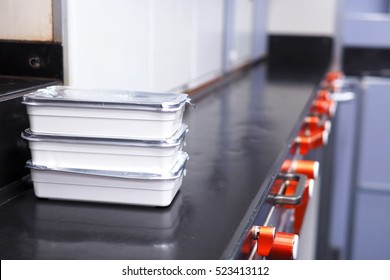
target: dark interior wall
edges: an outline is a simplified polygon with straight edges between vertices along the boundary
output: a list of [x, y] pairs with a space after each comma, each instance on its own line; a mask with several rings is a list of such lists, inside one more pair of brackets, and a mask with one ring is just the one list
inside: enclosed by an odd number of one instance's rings
[[270, 65], [278, 70], [281, 68], [285, 69], [287, 66], [298, 70], [301, 69], [313, 68], [318, 69], [325, 69], [329, 67], [332, 58], [333, 40], [331, 37], [298, 36], [277, 35], [273, 35], [269, 37], [269, 57]]
[[14, 41], [0, 41], [0, 75], [22, 76], [46, 78], [53, 78], [63, 80], [63, 55], [61, 43], [46, 43]]

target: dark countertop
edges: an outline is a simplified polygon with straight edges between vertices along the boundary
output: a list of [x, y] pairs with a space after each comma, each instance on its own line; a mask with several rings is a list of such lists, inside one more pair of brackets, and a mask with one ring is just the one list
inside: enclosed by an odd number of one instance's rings
[[40, 78], [19, 77], [13, 76], [6, 76], [0, 75], [0, 101], [6, 98], [12, 94], [25, 92], [29, 90], [33, 90], [39, 87], [46, 85], [58, 83], [59, 81], [54, 79]]
[[21, 104], [23, 95], [29, 92], [42, 87], [58, 83], [60, 81], [53, 79], [49, 79], [22, 77], [17, 77], [0, 75], [0, 171], [0, 205], [4, 202], [18, 194], [23, 187], [22, 185], [18, 184], [22, 178], [28, 175], [29, 171], [24, 168], [25, 162], [31, 157], [29, 151], [28, 145], [20, 136], [21, 131], [29, 126], [27, 114], [25, 106]]
[[5, 259], [214, 259], [238, 257], [240, 247], [251, 220], [257, 212], [288, 149], [288, 144], [295, 133], [313, 95], [313, 90], [322, 76], [322, 71], [286, 71], [282, 72], [274, 71], [268, 77], [267, 65], [263, 62], [251, 70], [237, 76], [227, 84], [212, 91], [193, 95], [197, 108], [187, 108], [184, 120], [190, 128], [185, 149], [190, 156], [182, 188], [169, 208], [154, 208], [75, 202], [53, 201], [35, 198], [31, 189], [0, 208], [0, 258]]

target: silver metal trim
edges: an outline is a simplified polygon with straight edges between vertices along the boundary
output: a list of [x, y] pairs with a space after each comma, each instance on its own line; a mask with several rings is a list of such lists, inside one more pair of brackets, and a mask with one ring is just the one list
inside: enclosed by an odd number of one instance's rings
[[101, 170], [79, 169], [66, 168], [48, 167], [46, 166], [34, 165], [31, 160], [27, 161], [26, 167], [31, 169], [43, 171], [53, 171], [58, 172], [73, 173], [83, 175], [89, 175], [107, 177], [121, 178], [130, 179], [153, 180], [171, 180], [179, 178], [185, 170], [186, 164], [189, 158], [188, 154], [184, 152], [179, 152], [178, 160], [169, 173], [161, 174], [146, 173], [130, 172], [115, 171]]
[[[79, 108], [88, 108], [111, 109], [128, 110], [128, 109], [149, 111], [170, 112], [175, 112], [180, 110], [187, 103], [192, 104], [187, 94], [181, 93], [157, 93], [122, 91], [112, 90], [112, 94], [118, 93], [125, 94], [125, 93], [132, 94], [137, 94], [147, 96], [153, 94], [156, 96], [170, 94], [176, 98], [166, 101], [158, 101], [160, 100], [146, 102], [140, 101], [139, 97], [132, 101], [130, 98], [128, 100], [124, 101], [118, 98], [119, 102], [117, 101], [107, 99], [99, 100], [90, 100], [70, 98], [68, 99], [63, 99], [59, 98], [65, 95], [59, 91], [70, 90], [84, 92], [99, 93], [107, 92], [107, 90], [92, 90], [74, 89], [63, 86], [52, 86], [50, 87], [44, 88], [28, 94], [24, 95], [22, 103], [31, 106], [47, 106]], [[43, 95], [47, 93], [47, 97]]]
[[147, 147], [173, 147], [181, 145], [184, 141], [185, 137], [189, 130], [187, 124], [183, 124], [175, 133], [171, 138], [160, 140], [134, 139], [126, 139], [104, 138], [85, 137], [63, 136], [47, 134], [37, 134], [33, 133], [30, 129], [26, 129], [25, 131], [21, 133], [21, 137], [26, 140], [30, 141], [39, 142], [56, 142], [74, 144], [89, 144], [112, 145], [132, 146]]
[[347, 102], [352, 101], [355, 97], [355, 93], [351, 91], [344, 91], [342, 92], [336, 92], [331, 95], [332, 100], [336, 101], [337, 102]]
[[248, 257], [248, 260], [254, 260], [255, 256], [257, 256], [257, 246], [258, 246], [257, 242], [255, 242]]
[[39, 100], [39, 102], [31, 100], [29, 97], [24, 96], [24, 100], [20, 103], [31, 106], [52, 107], [82, 108], [91, 108], [106, 109], [129, 110], [149, 111], [168, 112], [166, 113], [179, 111], [184, 105], [189, 102], [186, 100], [176, 106], [167, 106], [163, 107], [160, 105], [147, 105], [149, 106], [133, 104], [129, 105], [125, 104], [110, 102], [111, 103], [97, 102], [77, 102], [66, 101], [58, 102], [43, 100]]
[[[270, 210], [263, 225], [264, 226], [269, 226], [273, 213], [274, 213], [277, 206], [275, 205], [273, 205]], [[253, 260], [257, 254], [257, 247], [258, 245], [256, 241], [253, 246], [249, 255], [248, 260]], [[259, 232], [259, 226], [253, 226], [251, 232], [252, 230], [252, 240], [257, 240]], [[287, 185], [286, 182], [283, 182], [277, 194], [278, 195], [279, 195], [283, 194]], [[262, 257], [262, 259], [265, 259], [265, 257]]]

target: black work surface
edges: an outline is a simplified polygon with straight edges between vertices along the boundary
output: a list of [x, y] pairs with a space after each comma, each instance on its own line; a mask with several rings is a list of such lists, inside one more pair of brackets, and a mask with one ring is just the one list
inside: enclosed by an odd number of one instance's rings
[[184, 120], [190, 128], [185, 149], [190, 157], [182, 187], [169, 208], [155, 208], [76, 202], [51, 201], [35, 198], [32, 189], [0, 208], [0, 258], [5, 259], [214, 259], [239, 257], [240, 246], [264, 197], [288, 150], [288, 144], [297, 130], [313, 96], [313, 90], [323, 73], [319, 71], [298, 72], [294, 71], [273, 71], [269, 74], [264, 63], [232, 80], [226, 85], [209, 92], [198, 93], [192, 97], [197, 108], [187, 108]]
[[21, 131], [25, 129], [29, 126], [26, 108], [22, 103], [21, 105], [23, 95], [38, 88], [58, 83], [58, 80], [50, 79], [29, 78], [6, 76], [0, 76], [0, 171], [0, 205], [5, 201], [16, 195], [22, 186], [17, 185], [21, 178], [29, 174], [29, 171], [24, 168], [25, 162], [31, 157], [29, 150], [28, 145], [20, 136]]
[[15, 76], [6, 76], [0, 75], [0, 101], [3, 101], [5, 99], [11, 98], [12, 95], [19, 93], [23, 93], [34, 90], [38, 88], [58, 83], [58, 80], [42, 78], [17, 77]]

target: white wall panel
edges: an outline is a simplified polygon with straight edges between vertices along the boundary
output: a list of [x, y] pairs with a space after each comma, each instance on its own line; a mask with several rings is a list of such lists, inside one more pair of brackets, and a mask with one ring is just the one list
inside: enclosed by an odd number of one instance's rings
[[337, 0], [269, 0], [268, 31], [271, 34], [281, 34], [320, 36], [332, 36], [335, 31], [336, 12]]
[[153, 46], [152, 55], [152, 67], [150, 72], [151, 80], [150, 89], [158, 91], [172, 89], [189, 81], [191, 76], [191, 47], [193, 40], [191, 33], [192, 29], [193, 14], [193, 1], [172, 0], [156, 1], [151, 0], [152, 5], [151, 24], [153, 40], [150, 44]]
[[113, 0], [109, 1], [103, 0], [66, 0], [63, 8], [65, 19], [64, 33], [65, 69], [65, 83], [73, 86], [85, 88], [104, 88], [148, 90], [147, 68], [148, 64], [148, 1], [142, 0]]
[[223, 4], [224, 0], [197, 0], [195, 3], [193, 21], [193, 37], [194, 43], [192, 47], [191, 78], [190, 86], [193, 87], [212, 79], [221, 74], [222, 68], [222, 62], [223, 18]]
[[235, 0], [234, 5], [234, 22], [233, 33], [234, 31], [233, 40], [233, 49], [230, 53], [230, 57], [233, 67], [239, 66], [239, 65], [248, 61], [252, 58], [253, 50], [253, 32], [254, 28], [253, 7], [253, 0]]
[[265, 56], [267, 52], [268, 34], [266, 33], [267, 27], [266, 23], [267, 23], [266, 19], [268, 14], [268, 0], [254, 0], [254, 4], [252, 13], [254, 18], [253, 21], [254, 26], [253, 29], [253, 59], [257, 59], [261, 58]]
[[[107, 0], [63, 0], [63, 34], [65, 77], [65, 83], [75, 87], [88, 88], [104, 88], [158, 91], [181, 90], [186, 86], [194, 87], [209, 81], [222, 73], [223, 51], [224, 17], [225, 0]], [[234, 67], [247, 62], [254, 56], [253, 48], [254, 18], [254, 5], [252, 0], [235, 0], [232, 59]], [[263, 49], [259, 43], [259, 52]], [[255, 20], [261, 26], [261, 21]]]

